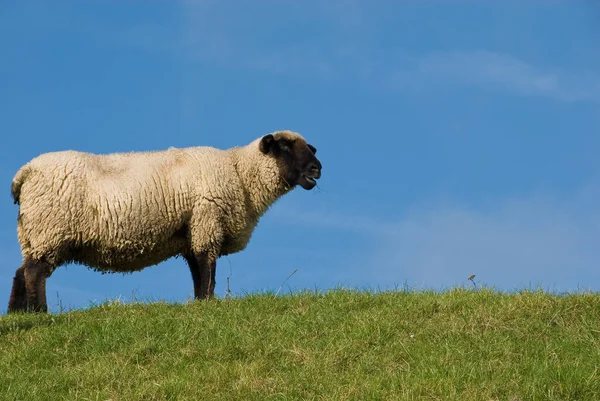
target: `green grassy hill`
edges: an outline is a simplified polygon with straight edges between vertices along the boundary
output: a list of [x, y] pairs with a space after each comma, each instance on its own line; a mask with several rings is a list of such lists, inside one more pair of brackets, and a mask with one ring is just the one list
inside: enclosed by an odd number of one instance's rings
[[489, 290], [457, 289], [441, 293], [401, 291], [372, 294], [364, 292], [338, 290], [320, 294], [306, 292], [276, 297], [268, 294], [252, 295], [237, 299], [181, 304], [106, 304], [89, 310], [47, 315], [4, 315], [0, 317], [0, 400], [334, 400], [600, 400], [600, 294], [551, 295], [543, 292], [500, 293]]

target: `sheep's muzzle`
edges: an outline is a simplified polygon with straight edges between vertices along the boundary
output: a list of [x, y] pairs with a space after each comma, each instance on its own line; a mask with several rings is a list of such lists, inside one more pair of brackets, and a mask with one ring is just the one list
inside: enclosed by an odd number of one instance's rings
[[311, 162], [305, 171], [301, 174], [301, 178], [299, 183], [304, 189], [309, 190], [316, 186], [316, 180], [321, 177], [321, 172], [322, 166], [319, 160], [315, 158], [314, 162]]

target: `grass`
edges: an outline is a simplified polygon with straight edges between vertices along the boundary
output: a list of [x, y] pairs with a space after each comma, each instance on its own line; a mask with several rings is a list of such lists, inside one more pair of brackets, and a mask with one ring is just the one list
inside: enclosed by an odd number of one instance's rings
[[0, 317], [0, 399], [14, 400], [393, 400], [600, 400], [600, 295], [593, 293], [555, 295], [536, 290], [506, 294], [487, 289], [474, 290], [456, 289], [440, 293], [408, 291], [376, 293], [342, 290], [319, 293], [302, 292], [281, 296], [258, 294], [238, 298], [181, 304], [132, 304], [106, 303], [88, 310], [46, 315], [5, 315]]

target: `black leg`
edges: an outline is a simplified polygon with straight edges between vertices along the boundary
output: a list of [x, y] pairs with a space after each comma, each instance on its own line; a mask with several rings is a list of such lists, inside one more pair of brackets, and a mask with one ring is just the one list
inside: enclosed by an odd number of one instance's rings
[[210, 268], [211, 278], [210, 284], [208, 288], [208, 297], [214, 297], [214, 291], [216, 283], [216, 278], [215, 280], [216, 274], [216, 261], [217, 260], [213, 261], [209, 267]]
[[25, 280], [24, 273], [25, 265], [23, 265], [17, 269], [15, 275], [13, 279], [13, 284], [11, 293], [8, 305], [8, 313], [19, 311], [25, 311], [27, 306], [26, 291]]
[[188, 264], [192, 277], [194, 289], [194, 296], [197, 300], [200, 295], [201, 270], [193, 254], [185, 254], [184, 257]]
[[50, 266], [46, 263], [38, 261], [30, 261], [24, 264], [24, 274], [26, 294], [27, 307], [29, 311], [40, 312], [47, 312], [46, 293], [46, 278], [48, 277], [50, 270]]
[[190, 269], [194, 286], [194, 293], [195, 299], [206, 299], [214, 296], [215, 279], [216, 269], [216, 261], [209, 257], [206, 252], [200, 252], [198, 253], [184, 255]]

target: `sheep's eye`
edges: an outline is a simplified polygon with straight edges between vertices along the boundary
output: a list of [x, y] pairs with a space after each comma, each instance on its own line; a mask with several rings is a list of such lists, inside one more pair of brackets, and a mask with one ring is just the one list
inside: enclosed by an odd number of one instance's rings
[[309, 144], [308, 143], [308, 148], [314, 153], [312, 154], [316, 154], [317, 150], [315, 147]]

